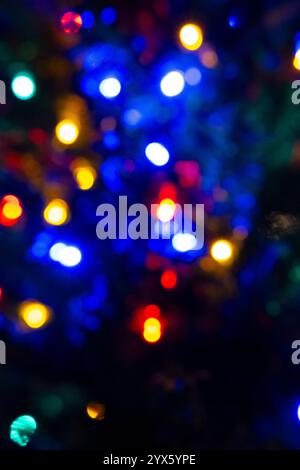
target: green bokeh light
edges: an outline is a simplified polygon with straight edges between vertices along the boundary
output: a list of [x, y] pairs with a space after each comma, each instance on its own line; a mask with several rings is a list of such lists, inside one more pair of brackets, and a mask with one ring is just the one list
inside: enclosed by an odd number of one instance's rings
[[11, 86], [14, 94], [18, 99], [23, 100], [28, 100], [32, 98], [35, 94], [36, 92], [36, 85], [34, 79], [31, 74], [30, 74], [26, 72], [20, 72], [13, 78]]
[[10, 437], [12, 441], [21, 446], [26, 446], [30, 440], [37, 428], [37, 424], [34, 418], [28, 415], [23, 415], [14, 420], [10, 428]]

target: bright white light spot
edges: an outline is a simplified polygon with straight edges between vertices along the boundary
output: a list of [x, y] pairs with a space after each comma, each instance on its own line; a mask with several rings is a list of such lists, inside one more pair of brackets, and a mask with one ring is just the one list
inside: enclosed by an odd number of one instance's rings
[[190, 68], [185, 72], [185, 80], [188, 85], [194, 86], [198, 84], [201, 80], [202, 76], [200, 71], [198, 68], [194, 67]]
[[12, 82], [12, 90], [15, 96], [21, 100], [25, 100], [29, 99], [33, 97], [36, 91], [36, 88], [35, 83], [33, 79], [30, 75], [23, 73], [25, 74], [20, 74], [15, 77]]
[[186, 252], [195, 249], [196, 245], [197, 245], [197, 241], [194, 235], [187, 233], [178, 233], [173, 237], [172, 242], [173, 248], [177, 251], [182, 252]]
[[62, 251], [66, 246], [64, 243], [55, 243], [51, 248], [49, 253], [52, 260], [56, 261], [60, 261], [60, 258]]
[[160, 87], [162, 92], [165, 96], [172, 97], [179, 95], [183, 90], [184, 88], [185, 83], [183, 74], [179, 71], [172, 71], [165, 75], [162, 79], [160, 83]]
[[100, 82], [99, 89], [99, 90], [101, 94], [105, 97], [109, 99], [114, 98], [119, 95], [119, 94], [121, 90], [121, 85], [118, 79], [117, 79], [113, 77], [109, 77]]
[[166, 164], [169, 160], [170, 155], [168, 151], [164, 146], [159, 143], [155, 142], [148, 144], [145, 150], [145, 153], [147, 157], [154, 165], [158, 166], [162, 166]]
[[297, 411], [298, 420], [300, 421], [300, 406], [299, 404]]
[[61, 251], [59, 257], [59, 262], [63, 265], [67, 267], [72, 267], [77, 265], [80, 263], [82, 256], [80, 251], [78, 248], [71, 246], [67, 246], [62, 250]]

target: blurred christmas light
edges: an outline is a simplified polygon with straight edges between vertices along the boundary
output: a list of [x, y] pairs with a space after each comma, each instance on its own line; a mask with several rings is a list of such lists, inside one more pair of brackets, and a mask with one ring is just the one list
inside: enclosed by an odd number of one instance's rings
[[185, 83], [184, 79], [184, 75], [179, 71], [175, 70], [168, 73], [163, 77], [160, 83], [160, 87], [163, 94], [168, 97], [174, 97], [178, 95], [183, 91]]
[[74, 143], [77, 139], [79, 134], [79, 129], [77, 125], [74, 121], [67, 119], [60, 121], [57, 125], [55, 130], [57, 139], [62, 143], [65, 144], [69, 145]]
[[78, 187], [82, 190], [87, 190], [93, 187], [96, 179], [96, 171], [87, 161], [83, 159], [77, 159], [72, 163], [71, 167], [74, 178], [77, 183]]
[[144, 327], [143, 336], [146, 341], [150, 343], [154, 343], [158, 341], [161, 337], [161, 325], [160, 321], [156, 318], [151, 317], [147, 319], [144, 323]]
[[194, 235], [189, 233], [180, 233], [182, 232], [175, 234], [172, 240], [172, 244], [174, 249], [179, 252], [187, 252], [191, 250], [195, 249], [196, 245], [197, 245], [197, 241]]
[[300, 50], [299, 50], [295, 53], [293, 61], [293, 65], [296, 70], [300, 70]]
[[22, 215], [23, 211], [22, 206], [20, 200], [16, 196], [12, 195], [6, 195], [1, 199], [0, 204], [0, 224], [6, 226], [12, 226], [16, 224]]
[[169, 153], [167, 149], [161, 144], [156, 142], [151, 142], [153, 143], [148, 144], [145, 150], [145, 153], [147, 157], [154, 165], [158, 166], [162, 166], [166, 164], [169, 160]]
[[201, 80], [202, 76], [200, 71], [199, 69], [195, 67], [191, 67], [186, 71], [184, 75], [185, 81], [188, 85], [193, 86], [197, 85]]
[[198, 25], [190, 23], [183, 25], [179, 32], [179, 38], [182, 45], [185, 49], [192, 51], [199, 49], [202, 44], [203, 40], [203, 33], [201, 29]]
[[162, 222], [166, 222], [170, 221], [174, 217], [176, 209], [176, 205], [174, 201], [171, 199], [165, 199], [160, 202], [160, 203], [156, 214], [158, 219]]
[[93, 13], [90, 11], [83, 11], [81, 15], [82, 21], [82, 25], [85, 29], [89, 29], [93, 28], [95, 22], [95, 18]]
[[81, 16], [77, 13], [70, 11], [64, 14], [61, 18], [60, 23], [61, 21], [61, 26], [64, 32], [69, 34], [70, 33], [77, 33], [81, 28], [83, 23], [82, 20]]
[[50, 308], [43, 304], [39, 302], [28, 300], [30, 301], [25, 301], [20, 304], [19, 309], [19, 316], [29, 328], [38, 329], [45, 325], [49, 321], [52, 316], [52, 312]]
[[57, 226], [62, 225], [67, 222], [67, 221], [69, 217], [69, 209], [68, 205], [64, 200], [60, 199], [53, 199], [53, 200], [49, 202], [44, 210], [44, 211], [43, 215], [45, 220], [48, 224]]
[[58, 242], [51, 247], [49, 251], [49, 255], [51, 259], [58, 262], [66, 267], [72, 267], [76, 266], [81, 262], [82, 256], [81, 251], [77, 247], [60, 242]]
[[32, 98], [35, 94], [36, 92], [36, 85], [34, 79], [32, 75], [26, 72], [20, 72], [13, 78], [11, 86], [14, 94], [18, 99], [23, 100], [28, 100]]
[[10, 439], [14, 442], [20, 446], [26, 446], [29, 442], [32, 436], [35, 432], [37, 428], [37, 424], [35, 420], [32, 416], [27, 415], [23, 415], [14, 420], [10, 427]]
[[166, 270], [162, 273], [160, 281], [162, 286], [166, 289], [172, 289], [176, 286], [177, 282], [177, 275], [175, 271], [169, 269], [167, 270]]
[[210, 47], [207, 47], [202, 50], [202, 48], [199, 54], [199, 58], [202, 64], [207, 68], [212, 69], [218, 66], [218, 57], [215, 51]]
[[299, 422], [300, 420], [300, 405], [299, 403], [297, 410], [297, 415]]
[[106, 7], [101, 11], [100, 16], [101, 20], [104, 24], [109, 26], [110, 25], [114, 23], [117, 17], [117, 15], [116, 10], [112, 7]]
[[220, 263], [228, 262], [231, 259], [233, 255], [233, 247], [231, 243], [229, 241], [225, 240], [216, 240], [218, 241], [214, 242], [210, 250], [212, 258], [216, 261]]
[[101, 403], [93, 401], [93, 402], [88, 403], [87, 407], [86, 405], [86, 410], [87, 414], [91, 419], [96, 420], [103, 420], [105, 417], [105, 405]]
[[116, 97], [120, 94], [121, 90], [121, 85], [118, 79], [114, 77], [108, 77], [101, 81], [101, 82], [99, 86], [99, 90], [102, 95], [106, 98], [108, 99], [112, 99]]

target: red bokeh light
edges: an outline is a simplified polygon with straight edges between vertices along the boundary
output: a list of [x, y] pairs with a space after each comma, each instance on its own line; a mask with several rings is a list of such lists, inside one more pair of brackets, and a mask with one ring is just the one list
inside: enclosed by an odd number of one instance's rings
[[166, 289], [171, 289], [175, 287], [177, 283], [177, 275], [175, 271], [171, 270], [167, 270], [163, 272], [160, 281], [161, 281], [161, 285]]
[[80, 15], [76, 13], [69, 11], [64, 14], [61, 18], [61, 26], [64, 32], [69, 34], [72, 33], [76, 33], [81, 29], [82, 25], [82, 19]]

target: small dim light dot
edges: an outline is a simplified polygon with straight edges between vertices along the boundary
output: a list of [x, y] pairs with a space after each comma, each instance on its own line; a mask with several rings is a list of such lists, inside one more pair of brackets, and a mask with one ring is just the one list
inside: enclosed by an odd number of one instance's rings
[[160, 321], [156, 318], [151, 317], [147, 319], [144, 323], [144, 329], [143, 336], [146, 341], [150, 343], [154, 343], [158, 341], [161, 337], [161, 325]]
[[211, 49], [207, 49], [202, 52], [201, 54], [201, 51], [199, 57], [202, 64], [207, 68], [212, 69], [218, 66], [218, 57], [215, 51]]
[[182, 45], [185, 49], [192, 51], [199, 49], [202, 44], [203, 40], [203, 34], [202, 30], [199, 26], [195, 24], [189, 23], [190, 24], [186, 24], [180, 29], [179, 34], [179, 38]]
[[97, 402], [91, 402], [87, 404], [86, 410], [87, 414], [91, 419], [96, 420], [103, 420], [105, 417], [105, 405], [101, 403]]
[[19, 316], [29, 328], [38, 329], [45, 325], [48, 322], [52, 315], [51, 309], [45, 305], [39, 302], [33, 301], [26, 301], [21, 303], [19, 309]]
[[171, 270], [167, 270], [162, 273], [160, 281], [161, 281], [161, 285], [166, 289], [172, 289], [176, 286], [177, 282], [177, 275], [175, 271]]
[[233, 255], [233, 247], [231, 243], [229, 241], [225, 240], [219, 240], [215, 242], [214, 242], [211, 248], [211, 255], [214, 260], [220, 263], [225, 263], [231, 260], [231, 259]]
[[69, 209], [67, 204], [64, 200], [60, 199], [55, 199], [49, 202], [49, 203], [44, 210], [44, 218], [47, 223], [51, 225], [55, 225], [57, 226], [62, 225], [68, 220], [69, 214]]
[[156, 214], [158, 219], [162, 222], [167, 222], [171, 220], [174, 217], [176, 209], [176, 205], [174, 201], [168, 198], [161, 201], [157, 210]]
[[73, 33], [77, 33], [81, 28], [83, 23], [80, 15], [74, 12], [70, 11], [64, 14], [61, 18], [61, 26], [64, 32], [68, 34]]
[[77, 140], [79, 133], [79, 129], [77, 125], [72, 120], [66, 119], [61, 121], [60, 121], [57, 125], [55, 130], [57, 139], [62, 143], [68, 145], [72, 144]]

